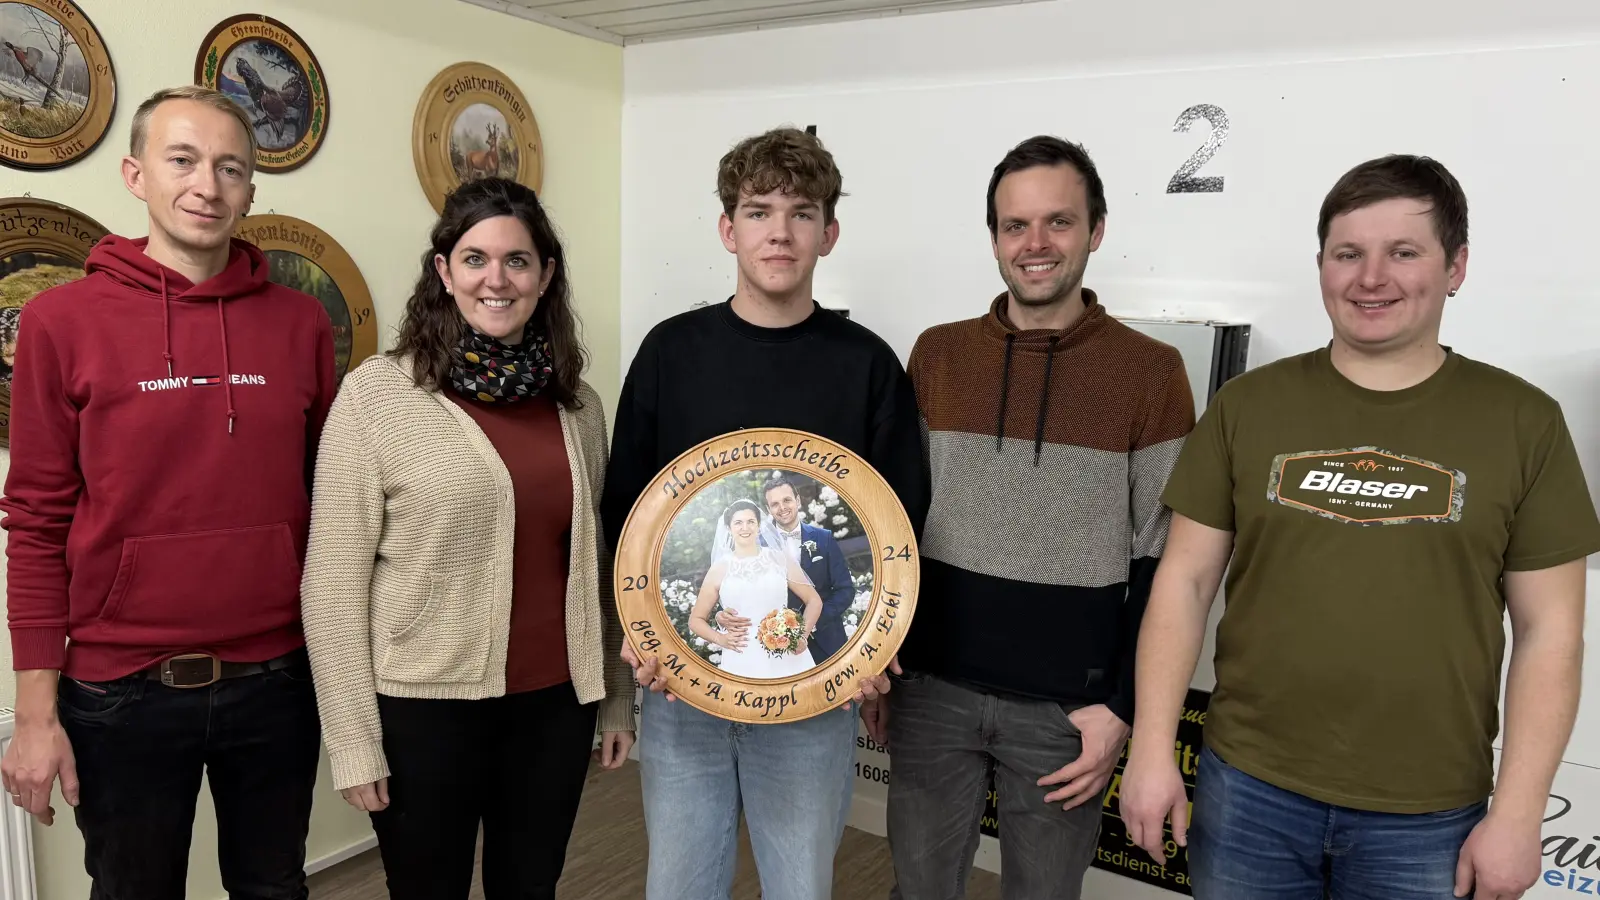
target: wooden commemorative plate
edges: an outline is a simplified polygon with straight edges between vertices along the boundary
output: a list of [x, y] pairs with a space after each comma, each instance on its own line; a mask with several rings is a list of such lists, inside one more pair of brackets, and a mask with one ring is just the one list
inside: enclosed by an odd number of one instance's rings
[[[639, 498], [625, 523], [615, 560], [614, 583], [618, 612], [630, 645], [641, 660], [658, 657], [669, 691], [698, 709], [727, 720], [754, 723], [798, 721], [833, 710], [853, 698], [862, 679], [882, 673], [899, 648], [913, 617], [919, 586], [919, 552], [910, 520], [891, 487], [867, 462], [844, 447], [814, 434], [790, 429], [749, 429], [726, 434], [696, 446], [665, 466]], [[790, 589], [797, 581], [814, 589], [824, 605], [844, 608], [836, 617], [824, 614], [804, 648], [800, 643], [800, 601]], [[731, 630], [716, 623], [722, 610], [749, 619], [743, 649], [730, 646]], [[798, 510], [803, 540], [796, 559], [780, 529], [793, 530], [795, 516], [787, 510]]]
[[459, 185], [476, 177], [497, 176], [514, 180], [538, 192], [542, 188], [543, 154], [540, 133], [533, 109], [518, 87], [503, 73], [482, 63], [465, 62], [452, 65], [436, 75], [423, 92], [413, 118], [413, 159], [422, 188], [436, 213], [442, 212], [446, 198]]
[[281, 22], [261, 14], [243, 14], [226, 19], [213, 28], [202, 43], [196, 57], [194, 83], [216, 89], [238, 102], [252, 119], [257, 143], [256, 165], [259, 171], [277, 173], [290, 171], [307, 163], [324, 143], [329, 125], [330, 99], [325, 74], [313, 52], [295, 32]]
[[355, 262], [336, 240], [306, 221], [288, 215], [270, 214], [245, 216], [236, 230], [236, 236], [261, 248], [269, 260], [269, 281], [309, 294], [320, 300], [331, 318], [334, 332], [336, 371], [339, 379], [377, 351], [377, 326], [370, 292]]
[[83, 277], [86, 258], [95, 244], [108, 233], [102, 225], [72, 208], [54, 202], [24, 197], [0, 198], [0, 447], [9, 447], [10, 385], [22, 306], [44, 290]]
[[92, 22], [72, 0], [8, 0], [0, 3], [0, 163], [17, 169], [38, 170], [68, 166], [90, 153], [106, 135], [116, 107], [116, 76], [106, 47]]

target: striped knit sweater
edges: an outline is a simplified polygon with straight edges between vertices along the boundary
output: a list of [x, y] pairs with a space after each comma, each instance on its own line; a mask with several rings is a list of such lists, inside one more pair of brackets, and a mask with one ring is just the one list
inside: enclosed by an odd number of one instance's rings
[[1193, 398], [1179, 351], [1110, 318], [1092, 291], [1084, 289], [1085, 313], [1065, 331], [1018, 331], [1004, 317], [1006, 294], [1001, 294], [983, 317], [935, 326], [919, 336], [907, 366], [918, 396], [932, 473], [932, 501], [921, 543], [923, 573], [916, 618], [901, 654], [902, 665], [988, 690], [1073, 704], [1105, 704], [1123, 720], [1132, 723], [1134, 654], [1139, 625], [1171, 516], [1159, 498], [1194, 420]]

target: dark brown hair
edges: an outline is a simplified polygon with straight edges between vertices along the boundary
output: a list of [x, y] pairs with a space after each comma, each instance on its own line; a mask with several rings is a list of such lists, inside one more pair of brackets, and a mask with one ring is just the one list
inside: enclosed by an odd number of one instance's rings
[[816, 136], [792, 127], [781, 127], [743, 140], [727, 152], [719, 162], [717, 188], [725, 214], [732, 215], [744, 191], [760, 196], [777, 190], [810, 200], [822, 206], [825, 226], [833, 222], [838, 200], [843, 196], [842, 177], [833, 157]]
[[1386, 200], [1403, 198], [1425, 201], [1429, 204], [1435, 233], [1445, 251], [1447, 265], [1453, 264], [1457, 251], [1468, 243], [1468, 208], [1463, 189], [1447, 168], [1435, 160], [1425, 156], [1394, 154], [1364, 162], [1347, 171], [1335, 184], [1324, 199], [1319, 215], [1317, 232], [1319, 248], [1325, 247], [1332, 218]]
[[444, 210], [431, 232], [429, 249], [422, 256], [421, 271], [407, 304], [391, 356], [412, 354], [414, 383], [432, 391], [445, 382], [465, 323], [454, 298], [446, 292], [433, 262], [436, 254], [449, 259], [461, 237], [482, 221], [499, 216], [514, 216], [529, 230], [541, 268], [549, 259], [555, 270], [530, 322], [543, 329], [551, 348], [554, 372], [544, 391], [559, 403], [576, 409], [579, 380], [587, 362], [587, 352], [578, 336], [578, 320], [572, 305], [564, 251], [552, 225], [534, 191], [517, 182], [499, 178], [483, 178], [464, 183], [447, 198]]
[[738, 499], [728, 506], [723, 515], [723, 524], [730, 526], [733, 517], [742, 510], [751, 510], [756, 516], [759, 525], [761, 510], [753, 501], [746, 499]]
[[765, 499], [767, 494], [779, 488], [786, 486], [790, 488], [798, 501], [798, 488], [793, 479], [786, 474], [772, 476], [763, 485], [763, 498]]
[[1073, 168], [1084, 178], [1089, 210], [1089, 226], [1091, 230], [1105, 218], [1108, 211], [1103, 182], [1091, 157], [1081, 144], [1072, 143], [1051, 135], [1039, 135], [1023, 141], [1010, 150], [993, 169], [987, 192], [987, 224], [993, 238], [997, 233], [997, 216], [995, 201], [998, 185], [1004, 176], [1011, 173], [1041, 166], [1067, 165]]

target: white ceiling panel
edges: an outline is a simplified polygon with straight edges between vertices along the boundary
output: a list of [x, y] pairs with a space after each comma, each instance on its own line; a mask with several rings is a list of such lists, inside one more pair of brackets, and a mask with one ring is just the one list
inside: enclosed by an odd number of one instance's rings
[[472, 4], [619, 45], [836, 21], [904, 15], [1052, 0], [461, 0]]

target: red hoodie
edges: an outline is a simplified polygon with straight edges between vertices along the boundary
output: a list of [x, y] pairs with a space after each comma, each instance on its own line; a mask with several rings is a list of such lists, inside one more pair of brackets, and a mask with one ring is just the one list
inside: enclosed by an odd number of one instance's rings
[[235, 239], [225, 271], [198, 286], [144, 254], [145, 241], [111, 236], [97, 244], [88, 257], [85, 277], [39, 294], [22, 309], [11, 390], [11, 462], [1, 506], [8, 537], [7, 597], [15, 669], [60, 669], [69, 677], [94, 681], [124, 676], [178, 652], [212, 652], [229, 661], [261, 661], [303, 645], [299, 615], [299, 585], [309, 517], [310, 485], [321, 428], [336, 391], [332, 326], [318, 300], [267, 281], [268, 260], [256, 246]]

